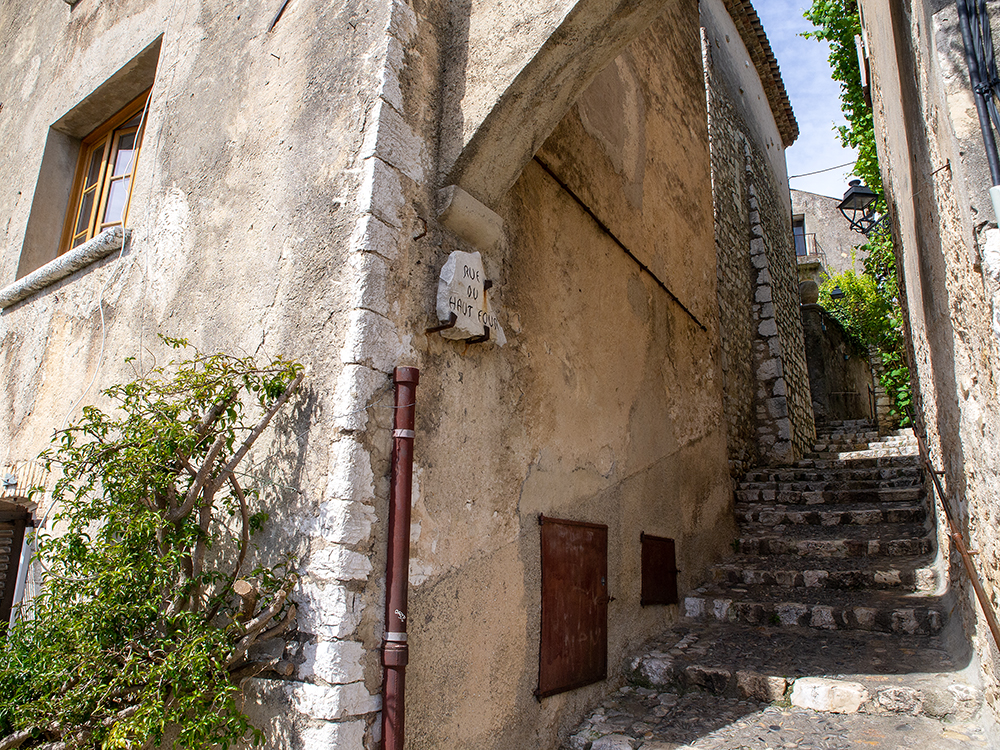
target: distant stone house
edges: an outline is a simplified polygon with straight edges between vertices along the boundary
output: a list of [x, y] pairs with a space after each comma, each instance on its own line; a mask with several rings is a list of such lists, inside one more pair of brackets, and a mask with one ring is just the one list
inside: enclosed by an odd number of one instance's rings
[[[282, 647], [295, 672], [245, 683], [248, 709], [274, 748], [372, 748], [379, 744], [389, 469], [393, 426], [386, 395], [395, 366], [419, 367], [409, 579], [407, 747], [551, 747], [622, 673], [629, 653], [680, 615], [676, 604], [643, 603], [642, 553], [648, 539], [670, 551], [681, 595], [728, 549], [735, 532], [730, 475], [758, 462], [790, 462], [814, 435], [797, 295], [784, 155], [798, 131], [765, 35], [748, 0], [669, 0], [650, 3], [544, 2], [459, 6], [400, 2], [328, 4], [294, 0], [277, 8], [212, 0], [44, 1], [25, 7], [6, 0], [0, 43], [7, 59], [0, 87], [0, 218], [0, 339], [3, 343], [0, 446], [11, 463], [31, 459], [82, 398], [131, 375], [124, 358], [160, 356], [155, 334], [184, 336], [204, 350], [281, 353], [305, 364], [304, 398], [255, 459], [268, 484], [262, 500], [271, 516], [263, 553], [293, 549], [302, 561], [295, 635]], [[552, 588], [540, 559], [550, 529], [602, 538], [586, 559], [600, 575], [605, 619], [584, 624], [605, 667], [576, 682], [546, 673], [542, 592]], [[479, 253], [505, 343], [447, 339], [437, 307], [439, 273], [452, 252]]]
[[853, 230], [837, 207], [842, 199], [791, 189], [793, 237], [800, 281], [811, 280], [820, 283], [830, 276], [849, 270], [860, 272], [865, 254], [858, 248], [866, 242], [864, 235]]
[[[1000, 541], [996, 532], [1000, 501], [1000, 405], [997, 398], [997, 379], [1000, 369], [1000, 237], [995, 206], [990, 203], [990, 187], [1000, 181], [1000, 175], [991, 176], [963, 42], [957, 5], [917, 0], [861, 1], [862, 41], [870, 78], [879, 156], [897, 258], [915, 394], [917, 429], [925, 436], [935, 469], [939, 470], [957, 522], [987, 592], [995, 592], [1000, 584]], [[953, 545], [943, 538], [940, 545], [951, 561], [951, 581], [956, 587], [964, 633], [955, 634], [971, 641], [970, 664], [981, 673], [994, 737], [1000, 709], [1000, 664], [998, 652]], [[998, 18], [994, 3], [989, 3], [988, 22], [996, 39]], [[937, 528], [947, 529], [942, 516]]]

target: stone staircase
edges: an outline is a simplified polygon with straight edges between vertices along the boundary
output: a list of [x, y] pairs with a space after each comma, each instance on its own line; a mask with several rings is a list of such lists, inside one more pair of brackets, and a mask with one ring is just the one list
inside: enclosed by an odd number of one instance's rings
[[[910, 746], [928, 748], [988, 747], [974, 721], [983, 698], [944, 646], [942, 633], [947, 623], [946, 583], [936, 567], [933, 521], [912, 433], [903, 431], [882, 438], [868, 421], [820, 425], [814, 451], [791, 467], [753, 470], [737, 485], [735, 510], [739, 528], [733, 556], [713, 569], [711, 582], [689, 593], [682, 604], [683, 619], [632, 663], [632, 680], [575, 731], [566, 745], [573, 750], [759, 747], [746, 738], [755, 733], [760, 747], [853, 747], [851, 735], [865, 746], [893, 748]], [[846, 744], [819, 742], [819, 737], [841, 738]]]

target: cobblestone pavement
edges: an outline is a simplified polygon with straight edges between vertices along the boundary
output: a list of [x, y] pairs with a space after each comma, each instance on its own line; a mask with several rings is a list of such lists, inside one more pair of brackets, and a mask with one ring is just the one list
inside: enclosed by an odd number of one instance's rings
[[789, 748], [801, 750], [894, 750], [906, 748], [925, 750], [987, 750], [991, 747], [975, 721], [946, 723], [922, 716], [823, 713], [794, 707], [721, 697], [699, 692], [680, 694], [626, 686], [612, 696], [587, 719], [562, 748], [568, 750], [774, 750]]
[[611, 695], [568, 737], [564, 750], [858, 750], [862, 748], [938, 750], [987, 750], [991, 745], [976, 721], [984, 699], [968, 655], [950, 654], [940, 634], [949, 615], [945, 572], [935, 567], [933, 521], [912, 434], [902, 432], [881, 438], [870, 423], [851, 422], [823, 425], [814, 452], [791, 466], [754, 468], [736, 485], [735, 510], [740, 532], [733, 557], [712, 569], [710, 582], [686, 593], [682, 604], [683, 620], [651, 642], [626, 670], [632, 684]]

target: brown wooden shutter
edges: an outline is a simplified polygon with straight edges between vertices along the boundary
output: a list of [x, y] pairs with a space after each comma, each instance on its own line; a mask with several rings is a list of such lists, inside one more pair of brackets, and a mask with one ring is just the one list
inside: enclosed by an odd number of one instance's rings
[[675, 549], [675, 540], [644, 534], [640, 534], [641, 550], [641, 606], [675, 604], [679, 602], [677, 587], [677, 573]]
[[539, 681], [536, 695], [539, 699], [605, 679], [607, 674], [607, 618], [609, 601], [607, 579], [608, 528], [604, 525], [541, 517], [541, 623]]
[[18, 575], [19, 565], [25, 531], [29, 518], [27, 510], [0, 510], [0, 629], [4, 628], [9, 621]]

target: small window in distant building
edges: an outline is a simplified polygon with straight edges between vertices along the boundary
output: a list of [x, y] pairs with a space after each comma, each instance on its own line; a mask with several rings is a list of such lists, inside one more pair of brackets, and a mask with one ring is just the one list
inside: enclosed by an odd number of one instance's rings
[[798, 257], [807, 255], [805, 228], [804, 216], [795, 216], [792, 220], [793, 235], [795, 248], [795, 253]]
[[105, 229], [122, 224], [127, 209], [132, 179], [142, 137], [141, 130], [143, 111], [150, 92], [148, 90], [83, 140], [76, 172], [61, 252], [66, 251], [91, 239]]

